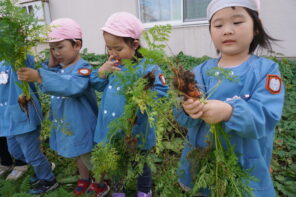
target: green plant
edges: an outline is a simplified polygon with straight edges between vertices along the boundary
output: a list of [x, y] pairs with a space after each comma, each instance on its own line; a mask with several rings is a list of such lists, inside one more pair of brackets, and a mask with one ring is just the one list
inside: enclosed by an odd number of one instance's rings
[[[100, 143], [96, 145], [92, 152], [91, 162], [93, 167], [92, 170], [94, 173], [96, 180], [102, 180], [106, 174], [117, 170], [118, 168], [118, 161], [120, 156], [118, 154], [117, 150], [109, 144], [106, 144]], [[96, 165], [99, 164], [101, 165]]]
[[90, 63], [94, 66], [96, 67], [101, 65], [106, 62], [108, 58], [107, 55], [98, 55], [94, 53], [89, 53], [87, 49], [88, 48], [84, 48], [80, 54], [82, 58]]
[[180, 154], [183, 148], [184, 139], [176, 135], [173, 129], [170, 131], [166, 132], [167, 138], [163, 140], [163, 149], [161, 153], [162, 154], [158, 154], [158, 161], [156, 161], [156, 173], [153, 174], [153, 179], [154, 185], [153, 192], [154, 196], [166, 197], [169, 196], [182, 197], [186, 196], [185, 192], [179, 187], [177, 171], [179, 162]]
[[[228, 135], [223, 131], [221, 124], [215, 124], [211, 125], [209, 139], [211, 141], [208, 141], [209, 145], [207, 148], [197, 148], [189, 153], [189, 158], [193, 166], [192, 169], [192, 173], [194, 176], [194, 185], [192, 191], [191, 190], [192, 195], [196, 194], [199, 190], [206, 188], [210, 189], [211, 193], [211, 196], [217, 197], [230, 196], [253, 196], [252, 192], [252, 188], [249, 187], [248, 184], [250, 180], [256, 181], [255, 178], [250, 176], [249, 173], [251, 169], [247, 170], [242, 169], [238, 162], [238, 158], [234, 150], [234, 146], [230, 144], [230, 139]], [[222, 147], [222, 141], [226, 142], [226, 147]]]
[[290, 61], [286, 59], [278, 60], [274, 57], [270, 57], [275, 61], [279, 63], [282, 76], [285, 87], [285, 103], [283, 111], [282, 119], [280, 123], [277, 128], [276, 137], [274, 143], [274, 147], [272, 165], [271, 164], [273, 178], [275, 187], [279, 196], [295, 196], [296, 192], [295, 183], [296, 185], [296, 136], [295, 132], [296, 124], [296, 83], [295, 79], [296, 75], [296, 61]]
[[[34, 18], [34, 16], [26, 13], [26, 12], [23, 8], [13, 5], [17, 3], [10, 0], [4, 0], [0, 2], [0, 28], [1, 26], [0, 35], [0, 60], [3, 60], [11, 65], [14, 71], [16, 71], [20, 68], [26, 66], [27, 53], [35, 46], [39, 43], [45, 40], [45, 37], [47, 30], [45, 27], [38, 24], [38, 19]], [[31, 100], [30, 89], [28, 82], [23, 82], [23, 81], [16, 84], [22, 89], [23, 93], [19, 98], [19, 103], [22, 110], [28, 114], [28, 104]]]
[[[159, 154], [163, 148], [162, 142], [166, 126], [170, 121], [167, 115], [171, 110], [171, 103], [169, 97], [158, 97], [156, 91], [152, 91], [155, 78], [155, 71], [145, 72], [148, 67], [156, 64], [160, 66], [169, 62], [164, 54], [163, 45], [159, 43], [167, 40], [168, 34], [170, 31], [170, 26], [155, 28], [150, 29], [144, 36], [148, 40], [149, 48], [142, 48], [138, 51], [144, 56], [145, 60], [140, 59], [132, 60], [124, 60], [126, 72], [115, 72], [111, 75], [115, 75], [118, 83], [122, 85], [120, 92], [125, 98], [124, 113], [109, 125], [108, 136], [109, 144], [105, 146], [99, 145], [100, 148], [95, 150], [92, 155], [92, 161], [96, 161], [96, 164], [105, 163], [111, 158], [114, 162], [103, 168], [108, 170], [108, 174], [112, 176], [116, 174], [116, 178], [124, 186], [130, 185], [129, 183], [134, 182], [137, 175], [141, 174], [145, 163], [154, 171], [154, 163], [158, 160], [153, 150], [147, 150], [143, 151], [143, 147], [137, 143], [140, 138], [144, 146], [147, 138], [139, 135], [134, 136], [132, 131], [138, 117], [147, 116], [148, 122], [146, 128], [146, 133], [149, 127], [156, 129], [157, 139], [156, 152]], [[103, 173], [99, 167], [94, 171], [97, 176]], [[136, 62], [141, 62], [144, 71], [139, 70], [140, 68]], [[105, 152], [105, 155], [99, 154], [101, 151]]]

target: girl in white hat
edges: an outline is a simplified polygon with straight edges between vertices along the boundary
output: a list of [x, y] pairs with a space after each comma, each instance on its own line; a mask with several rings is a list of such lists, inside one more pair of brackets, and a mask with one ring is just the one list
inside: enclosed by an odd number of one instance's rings
[[[181, 159], [180, 176], [179, 181], [184, 188], [189, 189], [193, 187], [191, 164], [188, 160], [187, 156], [189, 152], [195, 148], [207, 147], [206, 136], [210, 133], [208, 124], [222, 123], [225, 132], [229, 134], [232, 143], [239, 159], [239, 163], [243, 169], [250, 169], [250, 175], [258, 179], [258, 181], [251, 181], [249, 185], [253, 190], [254, 196], [271, 197], [276, 195], [273, 185], [271, 175], [269, 171], [272, 152], [275, 128], [281, 117], [284, 99], [284, 90], [278, 66], [274, 61], [254, 55], [254, 51], [259, 47], [267, 49], [271, 49], [271, 41], [275, 41], [265, 31], [259, 18], [259, 5], [258, 1], [252, 0], [213, 0], [209, 5], [207, 11], [208, 18], [210, 25], [210, 32], [212, 40], [216, 48], [220, 55], [218, 59], [211, 59], [193, 69], [195, 78], [201, 89], [205, 94], [217, 84], [218, 79], [212, 76], [209, 76], [207, 71], [215, 67], [223, 68], [227, 70], [239, 79], [239, 81], [233, 82], [228, 80], [224, 80], [216, 91], [209, 98], [205, 104], [198, 100], [190, 99], [183, 101], [182, 105], [184, 110], [179, 111], [176, 117], [179, 123], [188, 127], [188, 137], [189, 141], [185, 146]], [[204, 196], [209, 193], [201, 191]], [[195, 172], [196, 177], [200, 172]]]

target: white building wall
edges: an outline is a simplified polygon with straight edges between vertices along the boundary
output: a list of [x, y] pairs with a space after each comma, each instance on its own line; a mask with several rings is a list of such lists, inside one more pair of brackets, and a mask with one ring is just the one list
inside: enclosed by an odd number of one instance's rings
[[265, 27], [270, 35], [277, 39], [282, 40], [278, 42], [277, 41], [277, 45], [273, 45], [273, 50], [278, 53], [280, 53], [287, 57], [296, 57], [296, 0], [262, 0], [262, 20]]
[[[89, 52], [93, 52], [99, 54], [105, 53], [104, 42], [100, 28], [111, 14], [118, 11], [126, 11], [138, 15], [138, 0], [49, 0], [50, 12], [52, 20], [62, 17], [68, 17], [72, 18], [82, 25], [84, 47], [88, 48]], [[282, 41], [273, 46], [274, 51], [288, 57], [296, 57], [296, 24], [295, 20], [296, 16], [296, 0], [261, 0], [261, 4], [262, 10], [260, 14], [267, 31], [270, 35]], [[203, 24], [205, 25], [192, 26], [173, 27], [173, 30], [169, 45], [174, 54], [176, 54], [181, 51], [188, 55], [199, 57], [204, 55], [215, 56], [216, 53], [211, 41], [208, 29], [208, 24]]]

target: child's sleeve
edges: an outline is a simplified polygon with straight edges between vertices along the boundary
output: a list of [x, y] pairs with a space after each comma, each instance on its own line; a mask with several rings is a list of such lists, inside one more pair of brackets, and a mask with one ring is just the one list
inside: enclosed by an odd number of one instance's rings
[[43, 69], [54, 72], [56, 72], [61, 68], [61, 64], [60, 66], [59, 64], [53, 67], [49, 67], [48, 65], [49, 61], [44, 61], [41, 65]]
[[[175, 107], [174, 108], [173, 110], [174, 116], [177, 122], [182, 126], [187, 128], [191, 128], [196, 127], [204, 121], [201, 119], [194, 119], [189, 116], [184, 110], [181, 106], [179, 108]], [[192, 71], [194, 73], [197, 84], [199, 88], [202, 92], [205, 92], [205, 90], [203, 89], [205, 86], [201, 80], [201, 78], [203, 78], [200, 70], [202, 66], [200, 65], [199, 65], [195, 67], [194, 68]], [[200, 84], [203, 84], [201, 87]]]
[[150, 71], [154, 72], [155, 78], [155, 80], [152, 88], [150, 89], [153, 91], [155, 91], [159, 94], [156, 94], [160, 97], [167, 96], [167, 92], [169, 89], [169, 88], [166, 84], [165, 77], [161, 69], [157, 66], [154, 66], [149, 69], [148, 68], [148, 72]]
[[[31, 55], [27, 55], [26, 64], [27, 67], [30, 68], [35, 69], [35, 65], [34, 56]], [[29, 82], [29, 87], [30, 87], [32, 92], [36, 95], [37, 99], [39, 99], [39, 96], [37, 92], [36, 86], [35, 86], [34, 82]]]
[[86, 64], [80, 67], [76, 68], [69, 74], [62, 74], [50, 71], [43, 68], [41, 68], [38, 70], [42, 79], [42, 83], [40, 86], [41, 91], [48, 94], [56, 96], [66, 96], [64, 97], [73, 96], [78, 96], [82, 94], [88, 88], [90, 75], [91, 75], [91, 65]]
[[35, 68], [34, 57], [30, 55], [27, 55], [26, 64], [27, 67], [31, 68]]
[[178, 108], [174, 107], [173, 111], [175, 119], [181, 126], [188, 128], [192, 128], [197, 126], [203, 121], [200, 119], [195, 119], [191, 118], [188, 114], [186, 114], [182, 107]]
[[108, 83], [108, 78], [104, 79], [99, 77], [98, 74], [98, 69], [94, 69], [92, 72], [90, 79], [90, 83], [92, 87], [98, 91], [103, 92], [105, 88]]
[[238, 99], [227, 101], [233, 108], [232, 116], [229, 121], [223, 123], [226, 132], [230, 132], [232, 131], [238, 134], [239, 136], [247, 138], [254, 138], [258, 139], [267, 135], [274, 130], [275, 126], [279, 121], [281, 117], [284, 100], [284, 88], [280, 77], [280, 73], [278, 68], [278, 64], [274, 63], [269, 71], [262, 72], [261, 75], [262, 77], [257, 82], [255, 89], [249, 99]]

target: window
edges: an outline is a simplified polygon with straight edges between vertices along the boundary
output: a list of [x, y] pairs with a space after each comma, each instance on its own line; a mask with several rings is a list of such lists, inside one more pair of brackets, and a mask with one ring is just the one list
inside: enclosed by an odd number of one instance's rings
[[210, 1], [211, 0], [138, 0], [139, 2], [140, 17], [143, 23], [148, 24], [169, 23], [173, 25], [178, 25], [202, 23], [206, 22], [206, 9]]
[[30, 5], [26, 8], [28, 8], [28, 11], [26, 11], [30, 14], [34, 14], [33, 6], [31, 5]]
[[49, 9], [48, 2], [44, 2], [41, 0], [37, 0], [39, 1], [32, 1], [24, 2], [20, 3], [20, 6], [24, 9], [25, 9], [28, 14], [33, 14], [39, 21], [40, 25], [49, 24], [50, 22], [50, 14]]
[[206, 15], [206, 10], [210, 0], [184, 0], [183, 5], [184, 5], [183, 9], [184, 14], [183, 19], [185, 22], [203, 20], [207, 20]]

